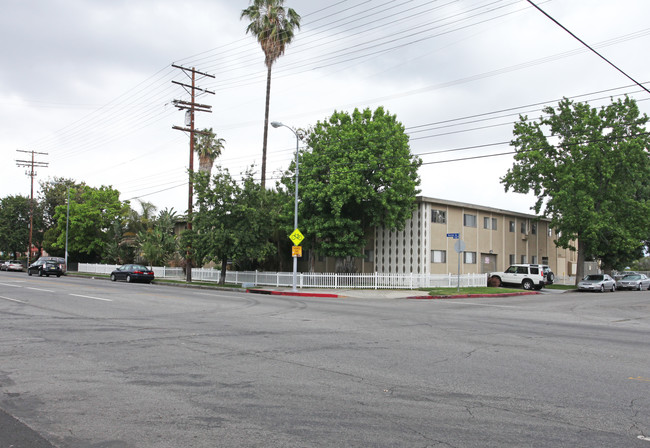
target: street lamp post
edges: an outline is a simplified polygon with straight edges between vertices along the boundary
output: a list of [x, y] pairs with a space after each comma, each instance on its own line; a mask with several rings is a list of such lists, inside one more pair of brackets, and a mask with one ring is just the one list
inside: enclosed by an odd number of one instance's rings
[[[299, 137], [297, 132], [292, 128], [280, 122], [275, 121], [270, 123], [274, 128], [285, 127], [292, 131], [296, 137], [295, 174], [295, 190], [294, 213], [294, 230], [298, 229], [298, 189], [299, 167], [298, 150], [299, 152]], [[292, 291], [297, 293], [297, 265], [298, 257], [294, 255], [293, 258], [293, 280]]]

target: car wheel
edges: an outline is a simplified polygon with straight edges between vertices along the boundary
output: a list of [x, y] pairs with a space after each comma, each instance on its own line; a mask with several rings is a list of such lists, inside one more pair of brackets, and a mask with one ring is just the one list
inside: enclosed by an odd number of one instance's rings
[[130, 275], [127, 275], [126, 278], [126, 282], [130, 282], [128, 283], [132, 282], [132, 279]]
[[111, 281], [115, 282], [116, 280], [116, 276], [113, 274], [111, 274], [110, 277]]
[[604, 285], [601, 284], [600, 291], [601, 293], [605, 291], [605, 289]]
[[61, 275], [62, 274], [60, 274], [55, 275], [57, 276], [58, 279]]
[[502, 284], [501, 279], [497, 276], [494, 276], [489, 279], [490, 286], [496, 287], [500, 287]]
[[32, 276], [32, 273], [29, 269], [28, 272], [28, 276]]
[[41, 270], [39, 270], [39, 276], [42, 277], [43, 275], [43, 271]]
[[533, 286], [533, 282], [529, 279], [525, 279], [522, 283], [522, 286], [524, 290], [532, 290], [534, 285]]
[[614, 283], [612, 286], [611, 292], [615, 292], [616, 290], [616, 286]]

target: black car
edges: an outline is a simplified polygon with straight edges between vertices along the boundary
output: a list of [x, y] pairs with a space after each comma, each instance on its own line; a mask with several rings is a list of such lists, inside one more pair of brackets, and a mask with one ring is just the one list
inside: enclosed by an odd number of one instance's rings
[[63, 270], [60, 264], [54, 261], [40, 259], [30, 265], [27, 270], [29, 276], [30, 276], [36, 273], [40, 276], [46, 276], [55, 275], [59, 277], [63, 274]]
[[59, 264], [59, 265], [65, 275], [66, 271], [67, 273], [67, 268], [65, 258], [61, 257], [42, 256], [37, 260], [39, 261], [43, 260], [44, 261], [48, 261], [53, 262]]
[[154, 272], [145, 266], [137, 264], [125, 264], [113, 271], [110, 276], [112, 281], [120, 280], [124, 280], [127, 282], [142, 282], [151, 283], [154, 279]]

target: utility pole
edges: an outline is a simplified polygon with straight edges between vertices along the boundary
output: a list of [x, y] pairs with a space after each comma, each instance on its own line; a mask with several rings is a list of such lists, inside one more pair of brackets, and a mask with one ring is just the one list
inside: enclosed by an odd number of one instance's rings
[[35, 160], [35, 154], [44, 155], [49, 155], [45, 153], [33, 151], [17, 150], [19, 152], [31, 154], [31, 160], [16, 160], [18, 167], [26, 167], [30, 168], [26, 171], [26, 175], [30, 176], [31, 180], [30, 210], [29, 239], [27, 255], [27, 268], [30, 264], [32, 245], [33, 231], [34, 185], [34, 178], [37, 174], [35, 170], [36, 167], [47, 167], [48, 163]]
[[[204, 89], [196, 87], [196, 75], [206, 77], [215, 78], [215, 76], [198, 71], [194, 67], [188, 68], [173, 64], [172, 67], [182, 70], [191, 80], [191, 85], [172, 80], [172, 83], [182, 86], [190, 95], [190, 101], [173, 100], [174, 105], [180, 110], [186, 110], [185, 127], [173, 126], [173, 129], [189, 132], [190, 136], [189, 173], [187, 229], [191, 231], [192, 227], [193, 191], [193, 171], [194, 149], [195, 133], [204, 133], [195, 129], [195, 121], [194, 116], [195, 112], [207, 112], [211, 113], [211, 106], [194, 102], [198, 91], [205, 94], [214, 94], [214, 92]], [[188, 248], [186, 259], [186, 282], [192, 282], [192, 261], [190, 255], [190, 248]]]

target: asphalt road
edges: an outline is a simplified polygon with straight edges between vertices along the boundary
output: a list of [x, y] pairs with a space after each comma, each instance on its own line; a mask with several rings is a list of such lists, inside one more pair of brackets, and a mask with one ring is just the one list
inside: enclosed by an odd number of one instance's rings
[[73, 278], [43, 278], [0, 272], [0, 448], [249, 447], [650, 447], [650, 292], [572, 293], [500, 298], [434, 300], [280, 297]]

